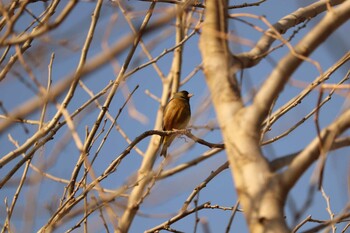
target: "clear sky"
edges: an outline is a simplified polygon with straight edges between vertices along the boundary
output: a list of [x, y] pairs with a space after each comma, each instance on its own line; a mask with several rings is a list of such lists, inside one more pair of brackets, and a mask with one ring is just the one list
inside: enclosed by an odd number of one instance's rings
[[[58, 29], [34, 42], [25, 57], [32, 68], [34, 74], [45, 87], [51, 53], [55, 53], [52, 72], [52, 86], [75, 71], [78, 63], [82, 45], [88, 30], [92, 12], [95, 6], [95, 2], [81, 1]], [[180, 173], [157, 183], [142, 205], [132, 225], [130, 232], [142, 232], [163, 222], [176, 214], [193, 189], [222, 164], [226, 161], [226, 154], [221, 152], [207, 160]], [[129, 77], [118, 90], [108, 111], [114, 118], [125, 101], [125, 96], [139, 84], [139, 87], [133, 96], [132, 100], [122, 112], [117, 122], [131, 140], [147, 130], [153, 129], [155, 117], [160, 104], [145, 93], [148, 91], [159, 98], [162, 93], [162, 85], [159, 77], [152, 66], [148, 66]], [[43, 178], [39, 184], [27, 184], [20, 195], [12, 220], [15, 232], [34, 232], [47, 222], [50, 212], [48, 206], [56, 206], [64, 190], [64, 184]], [[222, 142], [221, 134], [217, 127], [215, 112], [210, 102], [210, 96], [202, 70], [198, 72], [180, 88], [195, 94], [191, 100], [192, 118], [190, 125], [193, 129], [192, 133], [214, 143]], [[35, 154], [33, 163], [52, 175], [68, 180], [80, 154], [70, 135], [69, 130], [65, 127], [55, 135], [53, 140]], [[331, 208], [334, 214], [340, 213], [348, 202], [349, 196], [349, 149], [342, 149], [331, 153], [327, 161], [324, 180], [324, 190], [330, 197]], [[123, 16], [118, 9], [109, 2], [104, 2], [100, 18], [88, 56], [88, 60], [106, 49], [106, 41], [113, 45], [130, 31]], [[268, 160], [302, 150], [316, 135], [315, 121], [313, 116], [286, 137], [262, 148]], [[19, 76], [31, 82], [22, 66], [18, 62], [13, 69], [0, 84], [0, 100], [5, 108], [9, 112], [35, 95], [32, 90], [19, 80]], [[230, 171], [227, 169], [210, 182], [199, 194], [199, 204], [210, 201], [212, 205], [231, 207], [235, 205], [237, 198]], [[290, 51], [285, 45], [272, 53], [255, 67], [243, 71], [242, 94], [248, 105], [255, 90], [259, 88], [279, 60]], [[312, 54], [311, 59], [317, 61], [325, 71], [350, 49], [348, 34], [350, 27], [349, 21], [326, 40], [327, 41]], [[269, 0], [259, 6], [230, 10], [231, 14], [246, 13], [264, 16], [272, 24], [301, 7], [314, 1], [291, 1]], [[320, 92], [316, 89], [303, 102], [275, 123], [265, 139], [272, 138], [284, 132], [306, 116], [316, 105]], [[293, 75], [276, 104], [275, 110], [300, 92], [308, 84], [318, 76], [319, 72], [312, 63], [304, 63]], [[231, 19], [229, 23], [230, 45], [232, 52], [237, 53], [249, 50], [263, 34], [239, 21]], [[113, 190], [128, 183], [140, 166], [142, 157], [133, 149], [115, 172], [102, 182], [103, 187]], [[104, 144], [94, 165], [95, 174], [100, 175], [108, 165], [129, 145], [117, 130], [113, 129]], [[122, 65], [128, 50], [115, 57], [114, 63], [110, 63], [83, 78], [85, 85], [96, 94], [118, 75], [118, 62]], [[169, 169], [198, 157], [209, 149], [201, 145], [192, 145], [190, 139], [179, 138], [175, 141], [169, 150], [174, 159], [164, 168]], [[144, 40], [150, 49], [154, 58], [174, 45], [174, 21], [170, 24], [146, 36]], [[300, 209], [306, 201], [311, 178], [314, 170], [313, 165], [292, 190], [285, 212], [288, 223], [294, 225], [291, 209]], [[16, 147], [9, 139], [9, 135], [21, 145], [30, 136], [36, 132], [37, 126], [25, 126], [17, 124], [0, 134], [0, 155], [5, 155]], [[183, 80], [202, 63], [198, 45], [198, 39], [200, 35], [196, 34], [185, 43], [181, 76]], [[346, 98], [347, 90], [335, 94], [320, 112], [320, 123], [323, 128], [334, 120], [349, 104]], [[229, 210], [209, 209], [198, 212], [201, 221], [207, 221], [211, 232], [224, 232], [231, 214]], [[86, 126], [91, 129], [99, 112], [93, 104], [74, 119], [81, 140], [85, 135]], [[310, 207], [300, 218], [298, 222], [310, 214], [315, 219], [324, 220], [329, 218], [325, 200], [317, 190]], [[4, 200], [7, 196], [10, 203], [23, 170], [21, 168], [13, 178], [14, 182], [7, 183], [0, 192], [0, 222], [4, 221], [6, 215]], [[132, 8], [132, 18], [135, 25], [140, 24], [150, 3], [132, 0], [124, 2]], [[89, 95], [79, 86], [67, 110], [71, 113], [89, 99]], [[192, 215], [171, 226], [175, 229], [185, 232], [193, 232], [196, 216]], [[309, 21], [305, 27], [300, 29], [291, 42], [293, 46], [322, 18], [324, 14]], [[247, 232], [242, 212], [237, 214], [232, 224], [230, 232]], [[167, 75], [171, 65], [172, 52], [159, 59], [157, 63], [163, 74]], [[128, 71], [149, 61], [138, 47]], [[104, 232], [100, 217], [96, 213], [89, 218], [91, 232]], [[333, 74], [327, 83], [336, 83], [343, 78], [350, 67], [349, 62]], [[127, 199], [120, 197], [112, 205], [119, 216]], [[57, 232], [62, 232], [72, 227], [81, 218], [79, 217], [65, 223]], [[266, 30], [267, 26], [260, 20], [246, 17], [241, 18]], [[43, 3], [38, 2], [29, 6], [33, 13], [39, 14], [43, 8]], [[104, 131], [91, 149], [90, 156], [95, 154], [106, 131]], [[18, 160], [0, 169], [0, 177], [5, 176]], [[20, 30], [31, 17], [27, 15], [21, 19], [15, 28]], [[161, 14], [168, 4], [157, 4], [155, 16]], [[136, 146], [144, 152], [147, 148], [149, 137]], [[56, 111], [52, 103], [48, 110], [46, 120], [50, 119]], [[31, 228], [25, 216], [36, 215]], [[40, 112], [29, 115], [28, 119], [39, 120]], [[298, 26], [285, 33], [284, 38], [288, 38]], [[196, 129], [203, 126], [214, 126], [214, 130]], [[131, 114], [134, 109], [138, 111], [138, 120]], [[205, 232], [200, 223], [196, 232]], [[30, 169], [29, 176], [33, 177], [38, 174]], [[161, 163], [162, 158], [157, 158], [156, 167]], [[110, 128], [111, 122], [107, 121], [105, 129]], [[82, 232], [84, 228], [80, 227], [74, 232]], [[314, 224], [307, 224], [304, 229], [310, 228]], [[193, 19], [198, 20], [199, 15], [195, 13]], [[231, 5], [244, 2], [231, 1]], [[99, 99], [103, 104], [106, 95]], [[112, 226], [108, 220], [110, 231]], [[281, 42], [275, 42], [275, 47]]]

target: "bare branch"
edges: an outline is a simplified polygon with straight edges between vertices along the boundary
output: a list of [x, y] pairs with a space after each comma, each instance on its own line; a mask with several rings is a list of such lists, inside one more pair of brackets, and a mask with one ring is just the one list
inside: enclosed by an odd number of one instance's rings
[[[282, 90], [291, 75], [303, 61], [291, 52], [281, 60], [265, 82], [254, 98], [254, 103], [250, 109], [254, 123], [255, 124], [260, 125], [263, 120], [265, 119], [270, 108], [275, 99]], [[347, 21], [350, 13], [350, 2], [346, 1], [335, 9], [328, 12], [321, 22], [312, 29], [294, 48], [295, 53], [299, 54], [306, 57], [310, 54], [334, 31], [345, 22]]]
[[198, 211], [209, 207], [210, 206], [210, 202], [207, 202], [194, 208], [193, 209], [182, 212], [165, 222], [153, 228], [146, 231], [145, 232], [145, 233], [158, 232], [158, 231], [163, 229], [165, 230], [169, 228], [171, 224], [172, 224], [189, 215]]
[[125, 61], [118, 75], [114, 81], [114, 83], [103, 105], [102, 109], [99, 114], [94, 125], [85, 142], [75, 169], [72, 174], [71, 183], [68, 189], [70, 195], [73, 191], [75, 186], [75, 181], [78, 175], [80, 168], [82, 164], [89, 152], [93, 138], [94, 138], [102, 120], [105, 115], [112, 100], [121, 82], [133, 56], [136, 49], [152, 15], [154, 7], [155, 7], [155, 3], [152, 3], [136, 36], [133, 42], [133, 45], [129, 52]]
[[333, 0], [329, 1], [327, 0], [324, 0], [313, 3], [306, 7], [298, 9], [298, 10], [286, 16], [280, 20], [276, 23], [271, 26], [274, 28], [269, 28], [264, 34], [251, 51], [239, 54], [233, 56], [238, 60], [238, 65], [242, 68], [246, 68], [251, 67], [259, 63], [261, 59], [265, 57], [272, 44], [276, 40], [276, 36], [273, 36], [276, 30], [279, 34], [284, 34], [288, 29], [297, 25], [308, 19], [315, 17], [321, 13], [327, 10], [327, 5], [335, 6], [345, 1], [343, 0]]
[[[43, 98], [34, 98], [24, 103], [10, 113], [7, 121], [0, 122], [0, 132], [2, 132], [13, 124], [13, 120], [26, 118], [24, 117], [31, 113], [32, 113], [42, 106], [46, 99], [52, 101], [61, 96], [66, 89], [70, 86], [75, 77], [75, 73], [74, 73], [67, 76], [64, 80], [59, 82], [54, 86], [51, 89], [49, 94]], [[112, 45], [109, 50], [102, 52], [91, 59], [83, 66], [80, 72], [81, 79], [88, 77], [86, 75], [100, 68], [107, 63], [114, 57], [122, 52], [130, 46], [135, 38], [135, 34], [130, 34], [125, 36]], [[172, 11], [165, 13], [165, 16], [160, 18], [153, 23], [143, 31], [143, 36], [163, 26], [167, 23], [173, 18], [175, 13]]]
[[326, 71], [323, 74], [318, 77], [311, 83], [298, 95], [289, 101], [273, 113], [269, 117], [264, 123], [265, 127], [268, 128], [281, 117], [291, 109], [301, 103], [302, 101], [308, 94], [322, 83], [323, 83], [330, 78], [332, 74], [340, 68], [350, 60], [350, 52], [348, 52], [343, 56], [333, 65]]
[[184, 203], [181, 209], [181, 213], [182, 212], [186, 211], [189, 205], [194, 198], [201, 190], [202, 189], [214, 178], [223, 171], [227, 169], [229, 166], [228, 162], [226, 162], [223, 164], [218, 168], [216, 170], [211, 172], [209, 176], [200, 184], [198, 185], [188, 197]]
[[[320, 152], [319, 139], [315, 138], [296, 158], [294, 158], [288, 169], [281, 174], [281, 180], [285, 189], [288, 190], [292, 188], [295, 183], [318, 157]], [[334, 122], [324, 129], [322, 131], [320, 136], [323, 141], [326, 141], [331, 138], [335, 138], [343, 132], [350, 127], [350, 110], [347, 110], [337, 118]]]

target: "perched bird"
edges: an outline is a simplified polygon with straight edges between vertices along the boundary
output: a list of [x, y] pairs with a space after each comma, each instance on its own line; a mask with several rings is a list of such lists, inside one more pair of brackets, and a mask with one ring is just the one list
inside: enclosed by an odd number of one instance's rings
[[[193, 95], [188, 93], [187, 91], [181, 91], [174, 94], [173, 98], [169, 101], [165, 108], [164, 112], [163, 121], [163, 131], [167, 131], [175, 129], [185, 129], [189, 121], [191, 116], [191, 112], [189, 100]], [[177, 135], [173, 134], [169, 136], [164, 136], [161, 141], [162, 143], [162, 147], [160, 155], [167, 156], [167, 149], [175, 138]]]

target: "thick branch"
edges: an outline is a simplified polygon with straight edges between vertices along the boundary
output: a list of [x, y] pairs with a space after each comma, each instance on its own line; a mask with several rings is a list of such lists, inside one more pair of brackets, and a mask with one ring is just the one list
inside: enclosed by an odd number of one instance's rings
[[[119, 222], [117, 232], [123, 233], [128, 231], [133, 220], [135, 216], [147, 193], [144, 192], [147, 186], [149, 185], [152, 178], [152, 170], [157, 154], [159, 143], [159, 137], [152, 137], [148, 147], [141, 165], [138, 171], [137, 178], [140, 181], [136, 187], [132, 191], [128, 199], [128, 203], [126, 208]], [[182, 56], [182, 45], [175, 50], [172, 66], [170, 71], [171, 75], [168, 75], [167, 84], [172, 83], [173, 79], [179, 79], [180, 77], [181, 66]], [[161, 106], [165, 106], [169, 90], [169, 85], [164, 85], [161, 103]], [[161, 126], [163, 112], [159, 109], [155, 123], [155, 129], [159, 129]], [[178, 33], [176, 42], [179, 43], [183, 40], [183, 34], [182, 28], [178, 28], [177, 33]], [[187, 4], [186, 3], [181, 7], [176, 8], [176, 14], [181, 18], [182, 11], [186, 8]], [[179, 81], [177, 80], [173, 86], [173, 91], [178, 88]], [[179, 17], [177, 21], [179, 23]]]
[[[302, 152], [300, 151], [287, 155], [275, 159], [270, 162], [270, 166], [272, 171], [276, 171], [292, 163], [292, 161]], [[345, 137], [337, 139], [333, 142], [333, 143], [330, 149], [331, 151], [335, 150], [350, 146], [350, 137]]]
[[270, 128], [272, 124], [285, 114], [290, 110], [299, 104], [302, 103], [303, 99], [309, 95], [309, 94], [323, 83], [324, 83], [330, 78], [333, 73], [342, 67], [348, 62], [350, 61], [350, 51], [348, 51], [348, 52], [322, 74], [319, 76], [305, 88], [296, 96], [290, 100], [269, 116], [269, 118], [265, 120], [264, 124], [265, 128]]
[[[319, 137], [316, 137], [292, 162], [286, 171], [281, 174], [282, 179], [281, 180], [286, 190], [290, 190], [297, 181], [310, 166], [319, 156], [320, 152], [320, 144]], [[328, 140], [333, 140], [347, 129], [350, 127], [350, 109], [345, 112], [337, 119], [330, 125], [321, 132], [321, 137], [322, 142], [326, 142]]]
[[290, 53], [281, 60], [265, 82], [255, 97], [251, 110], [251, 114], [249, 114], [253, 119], [253, 123], [260, 126], [262, 122], [266, 117], [271, 106], [280, 92], [281, 92], [291, 75], [304, 60], [302, 57], [307, 57], [335, 31], [335, 30], [349, 19], [350, 11], [350, 1], [346, 1], [338, 7], [328, 12], [318, 25], [317, 25], [298, 43]]
[[308, 19], [315, 17], [321, 13], [327, 10], [327, 4], [334, 6], [342, 3], [345, 0], [324, 0], [322, 1], [318, 1], [304, 8], [300, 8], [296, 11], [286, 16], [281, 19], [276, 23], [272, 25], [273, 29], [272, 28], [268, 29], [257, 43], [253, 49], [248, 52], [243, 53], [233, 56], [239, 60], [239, 64], [242, 68], [246, 68], [254, 66], [260, 62], [268, 53], [271, 46], [276, 39], [275, 31], [283, 35], [288, 29], [293, 27], [299, 24]]
[[289, 232], [283, 216], [283, 209], [284, 197], [278, 185], [278, 181], [271, 173], [269, 165], [267, 161], [262, 154], [259, 142], [260, 134], [259, 126], [251, 123], [252, 118], [243, 106], [239, 88], [235, 79], [235, 71], [232, 67], [232, 57], [227, 46], [227, 40], [225, 40], [226, 30], [226, 22], [227, 18], [223, 17], [227, 12], [227, 1], [221, 0], [207, 0], [206, 17], [203, 26], [202, 35], [200, 39], [200, 48], [203, 59], [203, 66], [207, 83], [210, 89], [213, 103], [215, 108], [225, 144], [226, 151], [230, 166], [231, 172], [235, 182], [237, 192], [241, 203], [243, 207], [245, 216], [251, 232]]

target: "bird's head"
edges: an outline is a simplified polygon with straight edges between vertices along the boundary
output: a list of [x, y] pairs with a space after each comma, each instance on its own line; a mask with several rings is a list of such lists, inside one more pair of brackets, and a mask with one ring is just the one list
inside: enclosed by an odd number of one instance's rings
[[193, 94], [186, 92], [188, 91], [183, 90], [183, 91], [178, 92], [174, 94], [174, 98], [179, 98], [190, 99], [193, 95]]

